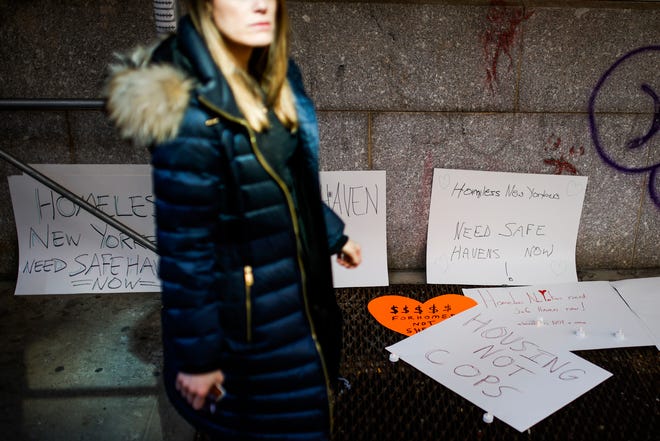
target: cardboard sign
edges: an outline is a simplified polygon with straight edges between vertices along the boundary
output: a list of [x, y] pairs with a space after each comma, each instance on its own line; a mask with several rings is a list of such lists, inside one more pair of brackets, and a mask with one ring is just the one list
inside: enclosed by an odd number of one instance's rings
[[464, 294], [472, 298], [499, 321], [521, 330], [541, 344], [565, 350], [581, 350], [653, 345], [652, 340], [639, 319], [628, 307], [609, 283], [604, 281], [561, 284], [553, 284], [518, 287], [463, 289]]
[[387, 258], [386, 217], [386, 171], [327, 171], [320, 173], [322, 199], [345, 223], [345, 234], [360, 244], [362, 255], [362, 265], [353, 269], [347, 269], [337, 264], [333, 257], [332, 262], [334, 288], [353, 287], [384, 286], [389, 285]]
[[435, 169], [434, 174], [428, 228], [427, 257], [427, 283], [485, 285], [522, 285], [538, 283], [577, 282], [575, 263], [575, 248], [579, 223], [587, 181], [587, 177]]
[[422, 372], [501, 420], [522, 432], [567, 404], [611, 376], [608, 372], [569, 352], [547, 347], [527, 335], [526, 329], [517, 329], [499, 321], [479, 304], [385, 349]]
[[473, 299], [462, 295], [454, 294], [445, 294], [428, 300], [423, 303], [405, 296], [393, 295], [380, 296], [370, 301], [367, 307], [370, 313], [381, 325], [404, 335], [410, 336], [459, 313], [477, 304]]

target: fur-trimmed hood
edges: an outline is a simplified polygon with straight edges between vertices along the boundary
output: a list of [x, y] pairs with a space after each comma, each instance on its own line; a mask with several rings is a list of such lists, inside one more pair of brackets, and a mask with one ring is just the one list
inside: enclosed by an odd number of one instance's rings
[[104, 90], [109, 118], [119, 130], [121, 136], [139, 146], [147, 146], [160, 143], [176, 137], [190, 98], [190, 93], [194, 86], [194, 80], [188, 77], [186, 73], [169, 64], [150, 63], [152, 54], [158, 43], [148, 47], [140, 46], [125, 54], [116, 54], [116, 61], [108, 67], [109, 71]]

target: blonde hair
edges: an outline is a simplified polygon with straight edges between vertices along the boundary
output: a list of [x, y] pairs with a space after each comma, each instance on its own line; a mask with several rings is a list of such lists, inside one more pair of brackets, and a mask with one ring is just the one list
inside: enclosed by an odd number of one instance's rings
[[269, 46], [262, 48], [255, 48], [249, 61], [249, 73], [234, 64], [225, 43], [224, 39], [214, 23], [208, 4], [209, 0], [190, 0], [189, 5], [189, 12], [194, 24], [202, 36], [214, 61], [225, 77], [231, 89], [237, 104], [251, 128], [259, 133], [270, 126], [265, 108], [273, 108], [275, 114], [282, 123], [291, 130], [296, 130], [298, 122], [292, 89], [286, 77], [288, 66], [288, 45], [289, 39], [288, 18], [283, 0], [277, 0], [276, 25], [274, 40]]

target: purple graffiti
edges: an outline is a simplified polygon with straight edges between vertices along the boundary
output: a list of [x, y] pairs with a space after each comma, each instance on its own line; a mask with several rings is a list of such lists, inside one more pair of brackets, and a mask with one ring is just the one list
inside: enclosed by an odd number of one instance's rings
[[654, 118], [651, 127], [646, 135], [634, 139], [628, 142], [626, 146], [630, 149], [634, 149], [639, 147], [643, 145], [651, 139], [660, 129], [660, 100], [657, 95], [649, 85], [643, 84], [640, 88], [649, 95], [650, 95], [653, 100], [654, 104]]
[[[660, 51], [660, 46], [646, 46], [634, 50], [618, 59], [600, 78], [593, 91], [590, 98], [588, 111], [592, 138], [596, 149], [604, 161], [612, 167], [622, 172], [631, 173], [649, 173], [648, 187], [650, 196], [655, 205], [660, 209], [660, 196], [656, 190], [655, 185], [657, 179], [659, 178], [660, 162], [642, 167], [625, 166], [618, 163], [606, 150], [602, 145], [599, 136], [598, 127], [596, 123], [595, 108], [595, 100], [602, 87], [613, 72], [623, 63], [630, 58], [640, 54], [655, 51]], [[633, 150], [643, 146], [649, 142], [651, 138], [657, 134], [660, 130], [660, 100], [656, 92], [648, 84], [641, 84], [641, 90], [651, 97], [654, 107], [653, 119], [651, 126], [645, 135], [632, 139], [625, 143], [625, 148], [629, 150]]]

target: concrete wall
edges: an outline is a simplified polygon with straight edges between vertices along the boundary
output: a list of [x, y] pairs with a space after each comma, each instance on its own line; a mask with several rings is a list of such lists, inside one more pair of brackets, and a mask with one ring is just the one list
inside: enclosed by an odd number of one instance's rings
[[[344, 2], [288, 1], [293, 31], [293, 54], [303, 70], [307, 87], [319, 110], [324, 170], [387, 170], [388, 187], [388, 261], [391, 270], [423, 270], [432, 170], [436, 167], [534, 173], [578, 174], [590, 177], [577, 242], [577, 268], [660, 268], [660, 175], [660, 135], [657, 131], [660, 109], [660, 6], [659, 2], [593, 1], [484, 1]], [[114, 52], [155, 38], [151, 0], [70, 1], [0, 2], [0, 79], [0, 98], [99, 98], [104, 68]], [[79, 111], [0, 111], [0, 147], [29, 163], [148, 163], [148, 154], [119, 140], [100, 110]], [[0, 167], [0, 276], [16, 277], [17, 242], [6, 177], [18, 171], [3, 163]], [[592, 137], [588, 109], [591, 94], [595, 94], [595, 126], [600, 134], [596, 143]], [[652, 135], [636, 149], [626, 149], [626, 142], [646, 134]], [[601, 88], [594, 93], [599, 80], [609, 72]], [[599, 149], [614, 160], [605, 163]]]

